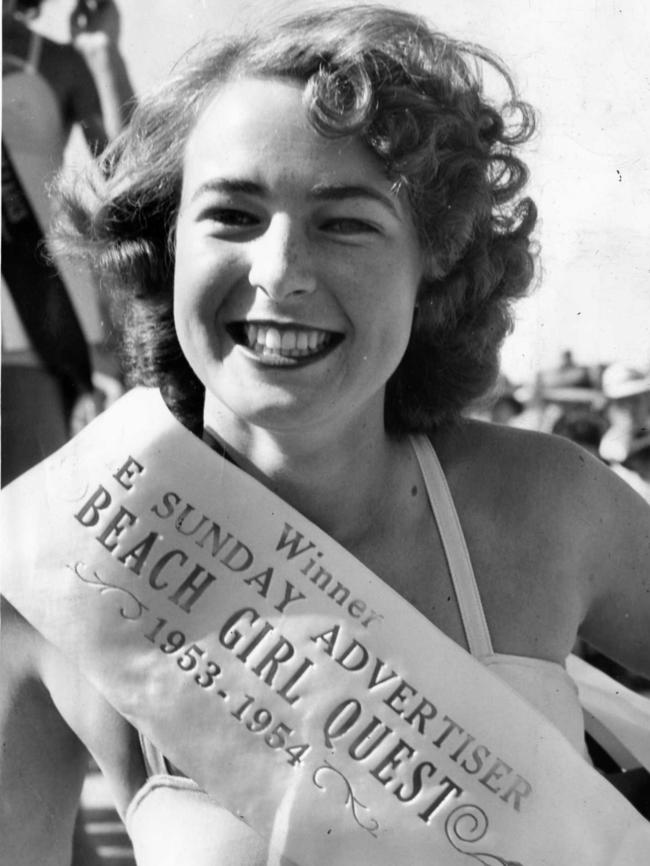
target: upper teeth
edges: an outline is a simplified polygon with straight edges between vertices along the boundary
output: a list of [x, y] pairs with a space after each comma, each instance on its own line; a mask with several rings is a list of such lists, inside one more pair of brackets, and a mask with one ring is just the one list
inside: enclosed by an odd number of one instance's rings
[[247, 323], [244, 330], [249, 348], [259, 351], [265, 350], [273, 352], [297, 352], [304, 353], [316, 351], [322, 348], [330, 336], [328, 332], [314, 329], [283, 328], [281, 332], [278, 328], [251, 323]]

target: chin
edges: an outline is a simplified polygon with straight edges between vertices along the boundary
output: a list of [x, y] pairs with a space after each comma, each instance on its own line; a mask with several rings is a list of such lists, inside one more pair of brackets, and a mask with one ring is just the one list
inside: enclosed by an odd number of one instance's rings
[[[248, 425], [275, 431], [290, 430], [298, 427], [311, 426], [321, 415], [313, 400], [298, 399], [297, 395], [284, 392], [277, 393], [279, 389], [273, 389], [273, 393], [267, 393], [265, 399], [258, 386], [241, 382], [238, 386], [225, 389], [210, 388], [209, 383], [206, 392], [206, 419], [213, 415], [218, 428], [220, 419], [232, 419], [239, 425]], [[255, 394], [258, 399], [241, 399], [247, 392]]]
[[319, 424], [319, 414], [314, 407], [306, 407], [305, 405], [279, 404], [277, 402], [271, 405], [252, 407], [237, 412], [238, 417], [250, 424], [259, 428], [263, 428], [275, 432], [290, 431], [298, 429], [305, 429]]

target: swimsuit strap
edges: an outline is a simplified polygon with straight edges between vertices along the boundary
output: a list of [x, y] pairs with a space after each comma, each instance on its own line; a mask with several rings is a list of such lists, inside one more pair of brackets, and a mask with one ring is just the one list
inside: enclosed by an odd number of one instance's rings
[[469, 554], [462, 529], [446, 478], [432, 444], [427, 436], [411, 436], [411, 442], [422, 474], [449, 568], [470, 653], [479, 659], [493, 654], [492, 643]]
[[145, 766], [145, 771], [148, 778], [160, 775], [168, 775], [170, 771], [169, 765], [163, 754], [140, 732], [138, 732], [142, 754]]

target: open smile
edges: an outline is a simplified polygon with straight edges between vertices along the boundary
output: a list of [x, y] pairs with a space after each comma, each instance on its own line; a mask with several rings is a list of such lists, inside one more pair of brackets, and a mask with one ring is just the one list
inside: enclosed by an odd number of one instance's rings
[[294, 365], [313, 361], [323, 357], [343, 340], [343, 334], [336, 332], [297, 325], [262, 322], [243, 321], [230, 323], [225, 327], [234, 342], [251, 352], [258, 359], [266, 363], [286, 365], [290, 363]]

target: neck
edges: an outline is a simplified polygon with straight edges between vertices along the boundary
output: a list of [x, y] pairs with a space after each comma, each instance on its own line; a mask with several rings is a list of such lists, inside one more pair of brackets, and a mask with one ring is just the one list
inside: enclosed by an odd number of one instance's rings
[[205, 429], [222, 444], [238, 465], [298, 510], [306, 517], [344, 545], [352, 546], [364, 540], [378, 524], [380, 509], [384, 508], [388, 492], [394, 487], [406, 454], [411, 454], [402, 441], [393, 439], [386, 434], [382, 423], [343, 425], [326, 433], [321, 430], [275, 431], [250, 425], [233, 425], [222, 415], [213, 411], [206, 414]]

